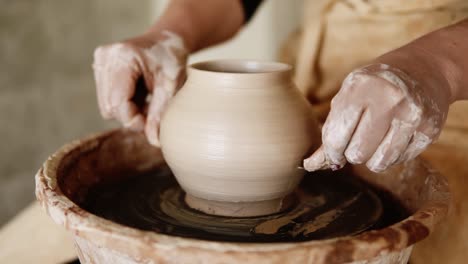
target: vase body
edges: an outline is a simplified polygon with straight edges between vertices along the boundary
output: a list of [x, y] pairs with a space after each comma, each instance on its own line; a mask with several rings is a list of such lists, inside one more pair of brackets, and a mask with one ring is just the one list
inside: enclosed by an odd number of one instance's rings
[[[320, 142], [318, 124], [308, 102], [291, 81], [291, 71], [288, 65], [277, 63], [242, 61], [214, 61], [194, 64], [189, 68], [187, 81], [171, 102], [163, 116], [161, 123], [160, 140], [164, 156], [182, 188], [190, 195], [189, 204], [199, 204], [200, 200], [219, 202], [238, 203], [243, 208], [237, 208], [233, 211], [239, 212], [251, 203], [264, 208], [262, 214], [279, 211], [284, 197], [295, 189], [304, 172], [300, 167], [305, 156], [316, 148]], [[212, 208], [208, 213], [231, 215]], [[251, 211], [244, 214], [249, 215], [260, 214]], [[219, 203], [213, 203], [209, 207], [217, 207]], [[203, 208], [196, 208], [206, 212]]]

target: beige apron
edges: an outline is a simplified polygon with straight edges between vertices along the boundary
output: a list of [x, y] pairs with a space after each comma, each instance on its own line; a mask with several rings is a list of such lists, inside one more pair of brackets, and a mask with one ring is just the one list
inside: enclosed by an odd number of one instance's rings
[[[374, 58], [405, 44], [427, 33], [456, 22], [468, 17], [468, 0], [306, 0], [303, 26], [291, 36], [281, 52], [280, 58], [295, 66], [295, 80], [299, 88], [306, 94], [320, 114], [322, 121], [326, 116], [330, 100], [339, 89], [342, 79], [355, 68], [366, 64]], [[458, 102], [452, 106], [443, 132], [437, 143], [423, 154], [442, 174], [448, 177], [453, 197], [452, 207], [448, 218], [433, 235], [415, 248], [411, 263], [468, 263], [468, 102]]]

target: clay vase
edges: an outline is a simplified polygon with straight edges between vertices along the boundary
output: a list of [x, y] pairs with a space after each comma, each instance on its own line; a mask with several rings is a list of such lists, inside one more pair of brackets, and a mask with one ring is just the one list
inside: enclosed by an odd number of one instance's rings
[[293, 191], [300, 181], [304, 173], [300, 168], [304, 156], [318, 146], [320, 138], [317, 122], [309, 104], [292, 82], [290, 66], [282, 63], [230, 60], [197, 63], [190, 66], [186, 83], [171, 102], [162, 119], [160, 131], [160, 140], [164, 157], [180, 185], [187, 192], [186, 201], [189, 206], [210, 214], [233, 216], [252, 216], [270, 214], [280, 211], [285, 205], [283, 198]]

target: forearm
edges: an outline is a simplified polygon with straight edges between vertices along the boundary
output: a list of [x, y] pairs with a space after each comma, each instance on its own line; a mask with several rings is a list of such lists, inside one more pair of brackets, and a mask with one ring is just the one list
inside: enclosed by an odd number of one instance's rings
[[377, 62], [384, 63], [397, 67], [411, 75], [416, 81], [427, 82], [434, 82], [438, 85], [429, 85], [438, 89], [448, 89], [446, 94], [450, 97], [450, 102], [468, 99], [468, 19], [464, 21], [436, 31], [426, 35], [394, 51], [388, 53], [377, 59]]
[[172, 0], [162, 16], [158, 20], [148, 31], [145, 35], [152, 36], [157, 36], [161, 31], [166, 30], [174, 32], [184, 39], [186, 47], [192, 52], [199, 50], [206, 47], [220, 43], [234, 36], [237, 31], [241, 28], [244, 22], [244, 15], [241, 3], [239, 0], [178, 0]]

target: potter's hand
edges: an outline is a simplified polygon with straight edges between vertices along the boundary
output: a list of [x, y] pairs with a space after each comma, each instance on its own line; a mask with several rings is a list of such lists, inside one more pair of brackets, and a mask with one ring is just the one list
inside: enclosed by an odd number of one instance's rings
[[304, 166], [307, 171], [330, 168], [335, 170], [344, 166], [347, 161], [354, 164], [366, 163], [367, 167], [374, 172], [382, 172], [390, 166], [416, 157], [437, 138], [445, 121], [450, 101], [450, 95], [440, 82], [437, 82], [435, 76], [426, 76], [427, 81], [423, 83], [417, 81], [401, 70], [382, 64], [378, 63], [354, 71], [345, 79], [340, 90], [331, 103], [331, 110], [322, 130], [322, 137], [323, 145], [310, 157], [304, 161]]
[[[107, 119], [116, 119], [125, 126], [135, 130], [144, 130], [150, 143], [154, 145], [159, 145], [158, 134], [160, 117], [168, 102], [172, 98], [185, 76], [185, 68], [188, 52], [180, 36], [168, 31], [164, 31], [156, 38], [143, 36], [119, 43], [98, 47], [95, 51], [93, 65], [99, 106], [102, 116]], [[143, 94], [143, 100], [138, 100], [138, 94]], [[137, 83], [145, 83], [139, 88]]]

